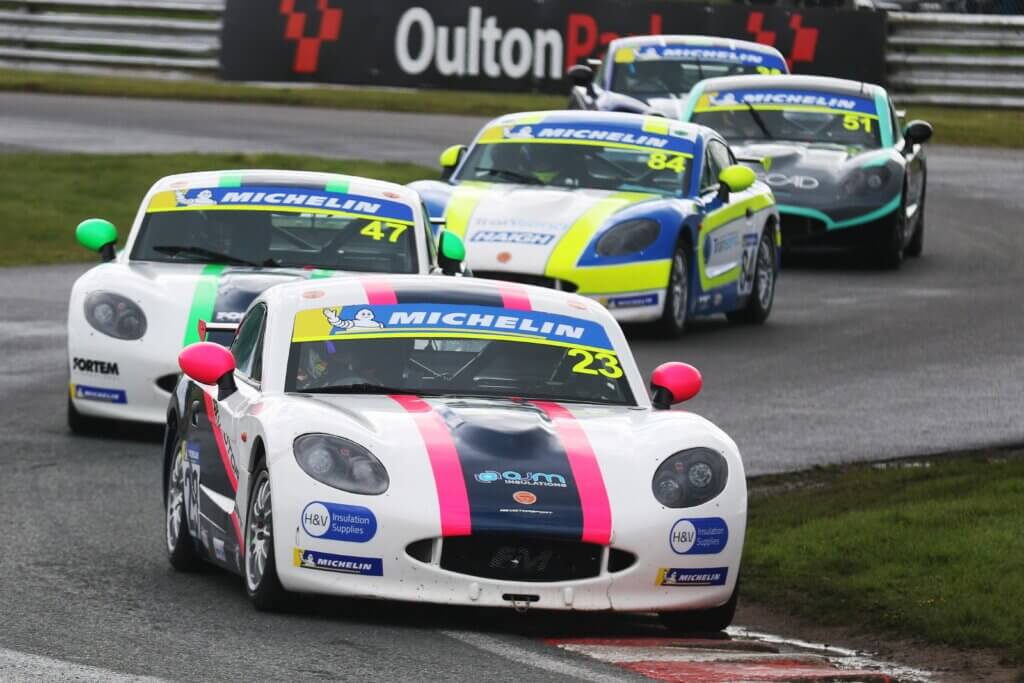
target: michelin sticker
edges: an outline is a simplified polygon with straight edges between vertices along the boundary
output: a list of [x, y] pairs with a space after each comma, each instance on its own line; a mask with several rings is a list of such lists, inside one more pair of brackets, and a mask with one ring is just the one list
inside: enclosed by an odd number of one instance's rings
[[738, 89], [722, 92], [710, 91], [703, 96], [695, 111], [707, 111], [719, 108], [737, 108], [751, 105], [755, 106], [812, 107], [847, 112], [854, 112], [874, 116], [878, 115], [874, 100], [851, 96], [847, 97], [824, 92], [785, 90]]
[[306, 505], [301, 516], [301, 524], [304, 532], [314, 538], [362, 543], [370, 540], [375, 536], [377, 529], [377, 521], [373, 512], [366, 507], [315, 501]]
[[717, 567], [713, 568], [700, 568], [696, 569], [682, 568], [659, 568], [656, 585], [668, 587], [697, 586], [720, 586], [725, 585], [728, 571], [728, 567]]
[[[293, 186], [256, 186], [252, 187], [216, 188], [198, 188], [157, 194], [150, 206], [150, 211], [211, 207], [242, 206], [261, 206], [293, 211], [307, 209], [352, 214], [404, 222], [410, 224], [414, 222], [412, 207], [407, 204], [382, 198]], [[160, 195], [174, 195], [169, 206]]]
[[125, 390], [89, 386], [78, 384], [71, 384], [72, 393], [75, 398], [81, 400], [87, 400], [119, 404], [126, 404], [127, 400]]
[[385, 326], [374, 318], [375, 314], [370, 308], [362, 308], [355, 312], [354, 316], [350, 319], [344, 319], [340, 318], [341, 307], [336, 308], [327, 308], [323, 309], [324, 316], [332, 326], [331, 334], [339, 334], [346, 331], [354, 329], [380, 329]]
[[294, 548], [293, 557], [293, 563], [296, 567], [340, 573], [370, 576], [383, 576], [383, 558], [370, 558], [342, 555], [298, 548]]
[[717, 554], [724, 550], [728, 541], [728, 528], [726, 523], [721, 517], [705, 518], [680, 519], [672, 526], [669, 538], [670, 546], [674, 553], [682, 555], [711, 554]]

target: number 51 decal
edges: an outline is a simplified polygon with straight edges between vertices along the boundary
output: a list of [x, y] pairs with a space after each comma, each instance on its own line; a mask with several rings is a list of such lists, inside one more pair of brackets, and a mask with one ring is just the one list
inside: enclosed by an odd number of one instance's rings
[[[581, 358], [573, 367], [572, 372], [580, 374], [595, 375], [599, 374], [612, 379], [616, 379], [622, 377], [624, 373], [615, 354], [606, 352], [600, 352], [594, 353], [582, 348], [573, 348], [568, 351], [568, 356]], [[600, 364], [598, 368], [591, 367], [596, 362]]]

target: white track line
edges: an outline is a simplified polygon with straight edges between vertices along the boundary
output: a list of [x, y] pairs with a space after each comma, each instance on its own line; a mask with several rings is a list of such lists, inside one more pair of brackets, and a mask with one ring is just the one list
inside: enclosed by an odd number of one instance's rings
[[57, 659], [0, 648], [0, 681], [17, 683], [42, 681], [88, 683], [158, 683], [164, 679], [119, 673], [108, 669], [69, 662]]
[[[543, 654], [535, 650], [523, 648], [501, 639], [474, 632], [464, 631], [441, 631], [442, 634], [481, 650], [494, 654], [509, 660], [520, 666], [524, 665], [544, 670], [562, 676], [597, 683], [621, 683], [623, 675], [611, 675], [591, 670], [560, 658]], [[525, 674], [520, 678], [527, 679]]]

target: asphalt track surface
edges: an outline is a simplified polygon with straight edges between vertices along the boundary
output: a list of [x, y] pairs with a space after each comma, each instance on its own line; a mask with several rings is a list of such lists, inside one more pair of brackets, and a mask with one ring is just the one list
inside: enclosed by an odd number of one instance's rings
[[[214, 571], [196, 577], [174, 574], [164, 559], [157, 445], [140, 434], [120, 440], [71, 438], [64, 424], [66, 377], [64, 325], [69, 284], [87, 265], [0, 269], [0, 532], [7, 549], [0, 557], [0, 679], [28, 679], [40, 656], [59, 663], [47, 677], [100, 681], [114, 672], [180, 679], [515, 680], [613, 680], [624, 672], [547, 648], [536, 636], [656, 633], [657, 628], [645, 617], [515, 614], [356, 601], [304, 599], [292, 615], [268, 616], [253, 612], [237, 579]], [[642, 328], [628, 331], [644, 371], [670, 358], [694, 362], [706, 376], [703, 394], [686, 407], [711, 418], [735, 437], [753, 475], [809, 466], [1023, 441], [1021, 406], [1024, 261], [1023, 196], [1019, 190], [1024, 168], [1020, 153], [934, 147], [930, 159], [925, 254], [897, 272], [878, 272], [845, 258], [815, 258], [783, 271], [771, 320], [763, 327], [738, 327], [716, 319], [695, 324], [681, 341], [662, 341]], [[480, 121], [474, 119], [224, 105], [1, 94], [0, 148], [63, 151], [276, 151], [431, 162], [440, 147], [470, 138]]]

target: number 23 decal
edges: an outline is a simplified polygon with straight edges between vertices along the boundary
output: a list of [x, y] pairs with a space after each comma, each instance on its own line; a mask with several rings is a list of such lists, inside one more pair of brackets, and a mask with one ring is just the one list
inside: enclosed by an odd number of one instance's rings
[[[612, 379], [620, 378], [624, 374], [616, 356], [612, 353], [602, 352], [594, 353], [581, 348], [573, 348], [568, 351], [568, 356], [581, 358], [573, 367], [572, 372], [582, 374], [595, 375], [599, 374]], [[596, 361], [601, 365], [597, 368], [591, 367]]]

